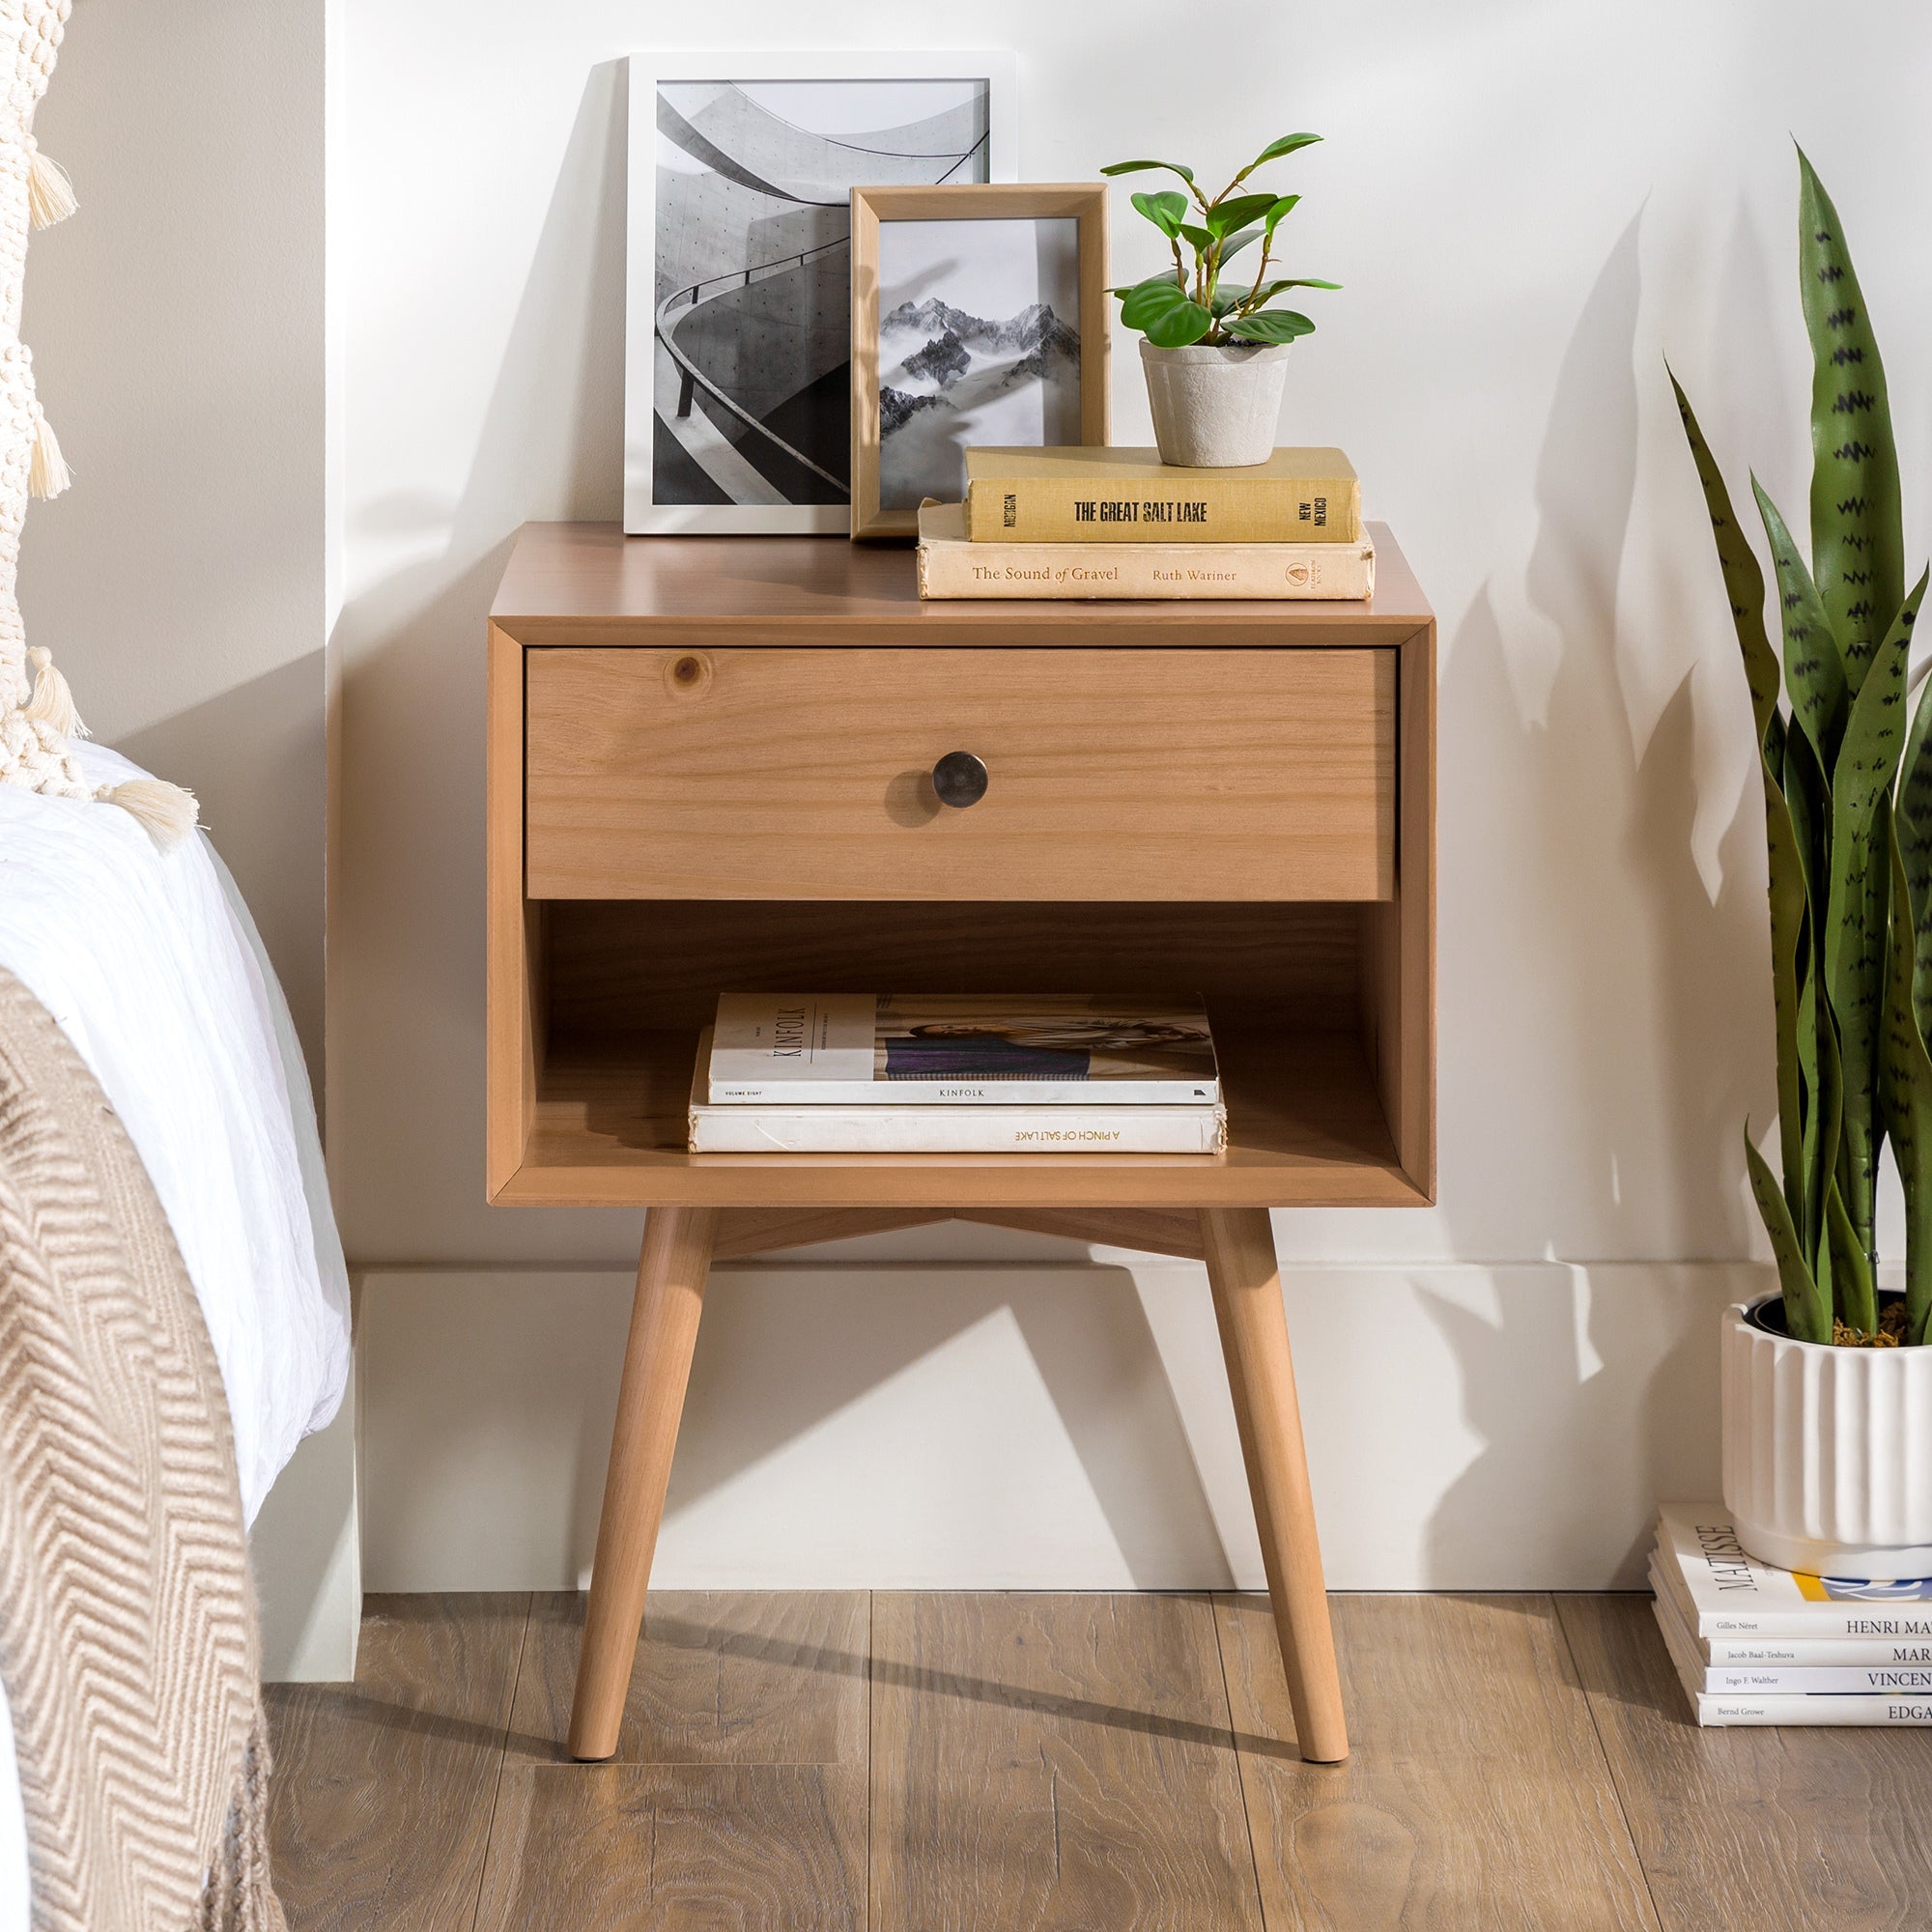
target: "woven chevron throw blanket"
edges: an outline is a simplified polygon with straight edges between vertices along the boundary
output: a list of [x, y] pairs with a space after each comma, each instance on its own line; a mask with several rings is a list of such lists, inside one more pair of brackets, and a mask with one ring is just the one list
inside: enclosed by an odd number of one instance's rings
[[258, 1631], [225, 1394], [200, 1308], [145, 1170], [104, 1094], [52, 1018], [14, 977], [0, 970], [0, 1673], [11, 1707], [26, 1817], [35, 1932], [285, 1932], [270, 1882], [265, 1833], [268, 1759], [259, 1690]]

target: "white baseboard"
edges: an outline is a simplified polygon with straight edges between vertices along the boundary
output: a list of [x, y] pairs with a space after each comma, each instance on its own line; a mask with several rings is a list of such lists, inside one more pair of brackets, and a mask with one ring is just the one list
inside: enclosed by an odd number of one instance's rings
[[[1204, 1273], [1197, 1265], [1137, 1259], [1125, 1264], [760, 1263], [723, 1264], [713, 1273], [653, 1579], [664, 1587], [1261, 1587], [1262, 1570]], [[1721, 1306], [1767, 1284], [1770, 1272], [1747, 1264], [1292, 1266], [1284, 1277], [1327, 1574], [1336, 1589], [1579, 1589], [1638, 1584], [1649, 1515], [1658, 1500], [1718, 1492], [1717, 1323]], [[588, 1575], [632, 1284], [628, 1271], [392, 1271], [364, 1276], [360, 1308], [363, 1574], [371, 1591], [571, 1588]]]
[[356, 1454], [357, 1405], [356, 1374], [354, 1365], [341, 1408], [331, 1425], [303, 1441], [263, 1503], [249, 1538], [261, 1611], [263, 1680], [268, 1683], [346, 1681], [354, 1677], [362, 1604]]

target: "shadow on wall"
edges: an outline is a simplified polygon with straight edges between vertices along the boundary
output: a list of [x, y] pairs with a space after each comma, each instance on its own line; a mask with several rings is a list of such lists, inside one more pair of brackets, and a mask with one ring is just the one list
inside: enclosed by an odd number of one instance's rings
[[[1446, 891], [1497, 901], [1522, 895], [1550, 909], [1546, 948], [1537, 957], [1461, 960], [1481, 981], [1447, 994], [1466, 1011], [1529, 1014], [1535, 1031], [1573, 1049], [1524, 1094], [1492, 1096], [1502, 1120], [1483, 1157], [1513, 1162], [1525, 1190], [1590, 1204], [1607, 1253], [1694, 1255], [1714, 1214], [1729, 1215], [1728, 1251], [1744, 1251], [1739, 1130], [1749, 1106], [1768, 1102], [1756, 988], [1762, 977], [1762, 845], [1753, 787], [1735, 802], [1718, 852], [1722, 883], [1714, 898], [1695, 862], [1692, 839], [1699, 806], [1692, 668], [1687, 668], [1644, 741], [1626, 688], [1638, 682], [1617, 610], [1637, 478], [1639, 383], [1664, 377], [1634, 366], [1640, 292], [1638, 213], [1618, 239], [1584, 304], [1560, 369], [1536, 477], [1537, 533], [1525, 569], [1526, 623], [1506, 629], [1487, 586], [1459, 629], [1440, 691], [1445, 761], [1459, 745], [1492, 742], [1503, 720], [1520, 721], [1515, 763], [1486, 772], [1460, 851], [1445, 852]], [[1716, 1465], [1715, 1314], [1732, 1289], [1686, 1316], [1689, 1341], [1647, 1370], [1633, 1354], [1625, 1309], [1578, 1280], [1588, 1310], [1550, 1289], [1548, 1269], [1518, 1279], [1499, 1269], [1493, 1321], [1419, 1291], [1462, 1365], [1468, 1423], [1488, 1445], [1446, 1494], [1431, 1522], [1430, 1574], [1454, 1577], [1506, 1495], [1521, 1508], [1524, 1464], [1550, 1440], [1543, 1393], [1521, 1387], [1523, 1364], [1577, 1362], [1572, 1401], [1587, 1406], [1608, 1387], [1627, 1415], [1632, 1375], [1649, 1390], [1629, 1453], [1642, 1459], [1684, 1435], [1684, 1404], [1710, 1410], [1711, 1469]], [[1550, 1490], [1557, 1514], [1590, 1492], [1590, 1471], [1571, 1469]], [[1453, 1189], [1444, 1199], [1459, 1253], [1482, 1252], [1486, 1232], [1457, 1226]], [[1659, 1262], [1652, 1272], [1687, 1294], [1695, 1276]], [[1591, 1098], [1605, 1070], [1623, 1089]], [[1671, 641], [1643, 639], [1636, 647], [1650, 657]], [[1538, 1096], [1560, 1121], [1534, 1118]], [[1602, 1438], [1585, 1426], [1571, 1440]]]
[[326, 744], [318, 725], [318, 696], [324, 681], [323, 652], [317, 650], [120, 739], [117, 749], [143, 767], [191, 789], [200, 801], [203, 822], [242, 890], [280, 978], [312, 1076], [319, 1086], [323, 1062], [323, 957], [313, 939], [321, 929], [324, 890], [323, 843], [327, 798]]
[[[581, 1230], [574, 1248], [559, 1252], [554, 1215], [491, 1217], [482, 1205], [483, 1127], [480, 1104], [452, 1119], [446, 1096], [483, 1093], [482, 788], [484, 621], [517, 528], [531, 517], [616, 519], [621, 507], [625, 229], [626, 84], [621, 61], [591, 70], [460, 497], [400, 493], [352, 510], [351, 542], [365, 554], [412, 559], [355, 587], [341, 619], [343, 766], [340, 828], [345, 849], [336, 1016], [357, 1045], [357, 1066], [389, 1072], [348, 1076], [328, 1097], [341, 1130], [340, 1206], [352, 1256], [497, 1252], [520, 1236], [530, 1258], [606, 1257], [635, 1246], [638, 1216], [614, 1212], [565, 1216]], [[473, 944], [450, 945], [451, 925], [473, 931]]]

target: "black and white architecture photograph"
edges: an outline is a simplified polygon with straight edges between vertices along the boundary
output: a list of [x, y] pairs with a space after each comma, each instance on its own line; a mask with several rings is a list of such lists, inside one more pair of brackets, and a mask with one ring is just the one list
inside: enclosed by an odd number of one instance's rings
[[966, 444], [1032, 445], [1081, 441], [1080, 272], [1079, 222], [1071, 217], [882, 221], [879, 228], [879, 499], [881, 511], [915, 509], [925, 497], [952, 502], [962, 497]]
[[840, 529], [849, 493], [850, 383], [850, 189], [857, 185], [925, 185], [988, 182], [993, 138], [992, 79], [986, 76], [670, 78], [646, 57], [633, 58], [627, 433], [627, 528]]

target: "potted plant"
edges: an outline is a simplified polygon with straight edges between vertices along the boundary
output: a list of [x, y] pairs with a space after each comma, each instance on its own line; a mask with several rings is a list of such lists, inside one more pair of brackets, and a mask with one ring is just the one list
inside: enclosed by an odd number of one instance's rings
[[[1169, 172], [1184, 182], [1186, 190], [1133, 194], [1132, 205], [1165, 237], [1173, 255], [1173, 268], [1111, 293], [1122, 300], [1122, 323], [1142, 334], [1141, 355], [1160, 454], [1169, 465], [1237, 467], [1264, 463], [1273, 451], [1289, 347], [1316, 327], [1306, 315], [1273, 303], [1291, 288], [1337, 289], [1336, 283], [1306, 277], [1270, 277], [1278, 227], [1301, 197], [1244, 190], [1257, 169], [1321, 139], [1313, 133], [1295, 133], [1274, 140], [1210, 201], [1186, 165], [1151, 159], [1125, 160], [1101, 170], [1110, 177], [1152, 170]], [[1253, 276], [1224, 274], [1236, 255], [1259, 242], [1259, 256]]]
[[[1776, 575], [1783, 668], [1766, 632], [1763, 575], [1683, 389], [1671, 379], [1707, 503], [1752, 702], [1766, 817], [1781, 1173], [1745, 1137], [1750, 1184], [1776, 1260], [1781, 1293], [1725, 1312], [1721, 1349], [1724, 1496], [1748, 1553], [1782, 1568], [1888, 1580], [1932, 1572], [1932, 684], [1908, 721], [1907, 650], [1927, 579], [1905, 591], [1898, 473], [1883, 365], [1834, 207], [1801, 152], [1800, 284], [1813, 360], [1809, 565], [1764, 489], [1752, 483]], [[1882, 1152], [1889, 1143], [1907, 1206], [1904, 1294], [1879, 1291], [1874, 1205]]]

